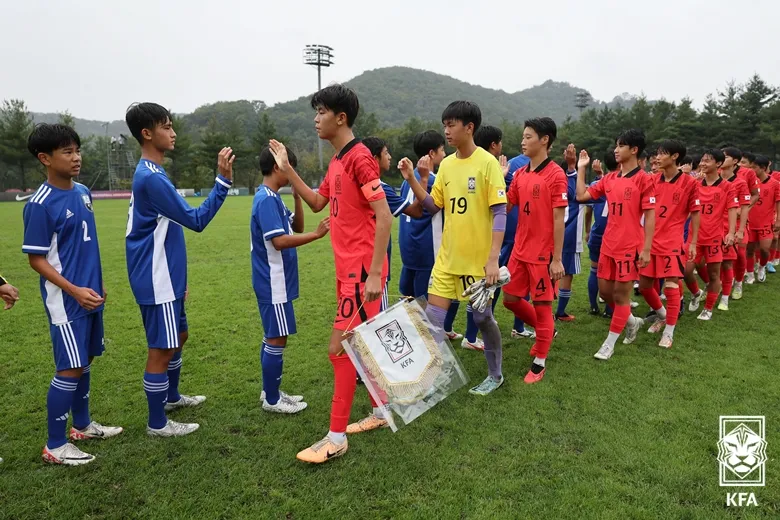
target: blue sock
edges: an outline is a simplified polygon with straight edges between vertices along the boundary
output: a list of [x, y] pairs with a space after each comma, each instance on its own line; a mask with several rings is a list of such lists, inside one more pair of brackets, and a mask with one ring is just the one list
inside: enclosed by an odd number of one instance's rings
[[66, 430], [69, 412], [72, 406], [74, 394], [78, 385], [79, 379], [55, 375], [51, 382], [47, 397], [47, 408], [48, 438], [47, 445], [49, 449], [56, 449], [66, 444]]
[[588, 280], [588, 293], [590, 304], [591, 309], [599, 309], [598, 300], [599, 291], [598, 284], [598, 277], [597, 275], [598, 271], [597, 267], [592, 266], [590, 272]]
[[283, 367], [283, 359], [284, 347], [275, 346], [269, 344], [264, 341], [261, 348], [263, 353], [261, 356], [263, 389], [266, 395], [265, 400], [272, 405], [276, 405], [280, 397], [279, 387], [281, 383]]
[[558, 305], [556, 315], [559, 316], [563, 316], [567, 313], [565, 311], [571, 297], [571, 290], [561, 289], [558, 295]]
[[477, 338], [478, 328], [474, 320], [473, 313], [472, 309], [470, 304], [467, 304], [467, 315], [465, 337], [469, 342], [474, 343]]
[[174, 403], [180, 400], [181, 396], [179, 392], [179, 383], [182, 364], [182, 351], [174, 352], [174, 355], [168, 365], [168, 369], [167, 374], [169, 383], [168, 396], [168, 402]]
[[445, 332], [450, 332], [453, 330], [453, 326], [459, 307], [460, 303], [457, 301], [452, 301], [448, 310], [443, 326]]
[[147, 397], [149, 413], [148, 426], [154, 429], [162, 429], [167, 423], [167, 419], [164, 408], [167, 401], [169, 386], [167, 373], [155, 374], [145, 372], [143, 380], [144, 388]]
[[82, 430], [88, 426], [91, 422], [89, 410], [90, 378], [91, 364], [84, 368], [82, 375], [78, 382], [73, 398], [72, 407], [71, 405], [73, 427], [77, 429]]

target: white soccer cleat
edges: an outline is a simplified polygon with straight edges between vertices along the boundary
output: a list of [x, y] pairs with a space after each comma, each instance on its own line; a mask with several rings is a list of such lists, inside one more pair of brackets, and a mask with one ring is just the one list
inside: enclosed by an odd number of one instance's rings
[[660, 341], [658, 345], [660, 347], [668, 349], [672, 347], [673, 341], [673, 335], [669, 333], [665, 332], [664, 332]]
[[771, 263], [775, 266], [780, 266], [780, 259], [773, 259]]
[[704, 309], [700, 314], [698, 317], [699, 320], [708, 321], [712, 320], [712, 311], [708, 310], [709, 309]]
[[666, 301], [666, 299], [667, 299], [665, 294], [663, 292], [659, 297], [661, 301]]
[[165, 426], [160, 429], [154, 429], [148, 426], [147, 427], [147, 433], [149, 436], [164, 437], [176, 437], [188, 435], [198, 430], [200, 424], [194, 423], [179, 423], [169, 419]]
[[648, 332], [654, 334], [661, 332], [661, 330], [666, 326], [666, 322], [665, 320], [657, 319], [659, 320], [654, 321], [650, 327], [648, 328]]
[[692, 296], [691, 300], [688, 307], [690, 312], [694, 312], [697, 311], [700, 305], [702, 297], [705, 295], [704, 291], [700, 289], [697, 294]]
[[446, 336], [451, 342], [454, 341], [463, 339], [463, 335], [453, 331], [445, 331]]
[[511, 337], [514, 339], [536, 339], [536, 334], [534, 330], [529, 330], [529, 328], [526, 328], [522, 331], [518, 331], [514, 329], [511, 332]]
[[596, 354], [594, 354], [594, 358], [601, 360], [609, 360], [614, 352], [614, 346], [610, 345], [611, 344], [605, 342]]
[[469, 341], [464, 337], [461, 343], [461, 347], [468, 350], [484, 351], [484, 343], [482, 339], [478, 338], [473, 343]]
[[766, 271], [765, 267], [761, 266], [757, 271], [757, 282], [762, 283], [766, 282]]
[[728, 311], [729, 309], [729, 305], [728, 300], [721, 300], [718, 305], [718, 310], [723, 311]]
[[180, 408], [193, 407], [199, 406], [201, 404], [206, 400], [206, 396], [188, 396], [181, 393], [180, 400], [172, 403], [166, 403], [164, 409], [167, 412], [175, 410]]
[[638, 307], [639, 305], [639, 303], [637, 302], [632, 300], [631, 302], [630, 300], [630, 308], [633, 309]]
[[307, 408], [307, 402], [294, 402], [281, 398], [280, 398], [277, 403], [273, 405], [264, 400], [263, 399], [262, 409], [269, 412], [284, 414], [295, 414]]
[[744, 283], [750, 285], [754, 284], [755, 282], [755, 278], [754, 273], [749, 272], [745, 274]]
[[[280, 398], [296, 403], [302, 402], [304, 399], [304, 395], [291, 395], [279, 390]], [[260, 399], [262, 403], [265, 399], [266, 395], [265, 391], [261, 391]]]
[[743, 295], [742, 288], [742, 284], [740, 283], [735, 283], [732, 292], [731, 296], [734, 300], [738, 300], [742, 299]]
[[50, 449], [45, 445], [42, 454], [42, 458], [46, 463], [70, 466], [84, 465], [93, 461], [96, 457], [82, 451], [74, 445], [69, 442], [60, 447], [55, 449]]
[[631, 316], [626, 326], [625, 331], [625, 336], [622, 344], [632, 344], [636, 339], [639, 331], [644, 324], [644, 320], [635, 316]]
[[70, 433], [70, 438], [72, 441], [93, 439], [105, 439], [117, 436], [123, 432], [123, 428], [121, 427], [104, 426], [96, 422], [92, 421], [85, 429], [79, 430], [75, 428], [71, 428]]

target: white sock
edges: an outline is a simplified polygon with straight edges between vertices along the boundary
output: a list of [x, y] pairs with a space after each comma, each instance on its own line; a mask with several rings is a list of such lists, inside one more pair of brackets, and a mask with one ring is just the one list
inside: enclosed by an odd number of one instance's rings
[[658, 309], [655, 309], [656, 314], [661, 318], [659, 319], [665, 320], [666, 318], [667, 313], [665, 308], [663, 306]]
[[535, 357], [533, 363], [543, 367], [545, 367], [545, 365], [546, 359]]
[[729, 296], [724, 294], [724, 295], [721, 296], [721, 302], [727, 304], [729, 300]]
[[740, 288], [741, 290], [742, 286], [742, 282], [736, 282], [735, 281], [734, 286]]
[[373, 415], [379, 419], [383, 419], [385, 418], [383, 409], [380, 407], [374, 407], [373, 410]]
[[675, 325], [671, 325], [667, 324], [665, 327], [664, 334], [666, 334], [673, 335], [674, 333]]
[[610, 346], [614, 348], [617, 341], [620, 335], [619, 333], [615, 333], [610, 331], [606, 340], [605, 339], [605, 343], [610, 345]]
[[329, 431], [328, 436], [329, 439], [336, 444], [343, 444], [346, 440], [346, 434], [342, 432], [343, 433], [338, 433], [331, 431]]

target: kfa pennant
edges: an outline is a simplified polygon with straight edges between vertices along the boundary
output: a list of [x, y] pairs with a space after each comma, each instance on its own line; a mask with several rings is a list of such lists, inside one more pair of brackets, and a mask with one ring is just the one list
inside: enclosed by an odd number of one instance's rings
[[437, 341], [437, 337], [444, 337], [442, 329], [429, 321], [422, 307], [427, 302], [423, 301], [407, 300], [398, 303], [355, 329], [349, 338], [344, 340], [342, 344], [374, 399], [382, 404], [391, 429], [396, 432], [399, 427], [410, 422], [467, 383], [467, 377], [447, 340]]

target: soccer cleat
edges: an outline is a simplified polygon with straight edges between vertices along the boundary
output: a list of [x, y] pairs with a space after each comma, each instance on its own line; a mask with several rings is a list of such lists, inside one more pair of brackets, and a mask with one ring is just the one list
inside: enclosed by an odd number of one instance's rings
[[757, 273], [756, 278], [758, 283], [762, 283], [766, 282], [766, 270], [762, 265], [757, 271]]
[[660, 347], [668, 349], [672, 347], [673, 341], [673, 335], [669, 333], [664, 332], [660, 341], [658, 345]]
[[712, 311], [707, 309], [704, 309], [700, 314], [698, 317], [699, 320], [708, 321], [712, 320]]
[[748, 272], [747, 274], [746, 272], [744, 279], [744, 283], [751, 285], [755, 283], [755, 278], [754, 273], [752, 273]]
[[661, 301], [666, 301], [666, 296], [663, 292], [659, 297]]
[[200, 405], [206, 400], [206, 396], [187, 396], [182, 394], [180, 400], [172, 403], [166, 403], [164, 409], [167, 412], [175, 410], [180, 408], [191, 407], [195, 407]]
[[772, 261], [771, 263], [775, 266], [780, 266], [780, 259], [777, 258], [773, 260]]
[[625, 336], [622, 344], [632, 344], [636, 339], [638, 333], [641, 328], [644, 324], [644, 320], [640, 318], [636, 317], [631, 317], [625, 328]]
[[633, 301], [630, 301], [630, 305], [631, 309], [637, 308], [639, 305], [639, 303], [635, 301], [631, 300]]
[[513, 329], [511, 332], [511, 337], [514, 339], [518, 339], [522, 338], [527, 339], [536, 339], [536, 334], [534, 330], [529, 330], [529, 328], [525, 328], [524, 330], [520, 331]]
[[164, 437], [175, 437], [184, 436], [194, 432], [199, 428], [199, 424], [195, 423], [179, 423], [169, 419], [164, 427], [160, 429], [154, 429], [148, 426], [147, 427], [147, 433], [149, 436]]
[[702, 297], [705, 295], [704, 291], [700, 289], [697, 294], [693, 295], [688, 308], [691, 313], [697, 311], [700, 305]]
[[769, 262], [766, 266], [766, 272], [770, 274], [775, 274], [776, 272], [775, 265], [771, 262]]
[[681, 304], [680, 309], [678, 315], [678, 319], [682, 317], [684, 313], [685, 304], [685, 300], [683, 299], [681, 299]]
[[605, 302], [605, 300], [601, 297], [599, 295], [598, 300], [598, 302], [604, 304]]
[[264, 399], [262, 405], [262, 409], [269, 412], [284, 414], [295, 414], [307, 408], [307, 402], [295, 402], [281, 398], [276, 402], [278, 403], [272, 405]]
[[659, 333], [664, 328], [666, 324], [666, 320], [657, 319], [657, 320], [653, 322], [651, 326], [648, 328], [648, 332], [654, 334]]
[[606, 308], [602, 314], [601, 316], [604, 318], [609, 319], [613, 318], [612, 317], [612, 313], [609, 312], [609, 308]]
[[373, 413], [359, 421], [348, 425], [346, 431], [347, 434], [353, 434], [365, 432], [381, 428], [385, 428], [389, 427], [387, 420], [383, 418], [379, 418]]
[[463, 338], [463, 335], [453, 331], [445, 331], [446, 336], [450, 341], [454, 341], [459, 340]]
[[85, 429], [79, 430], [75, 428], [71, 428], [69, 437], [73, 441], [77, 440], [98, 439], [107, 439], [118, 435], [123, 432], [123, 427], [118, 427], [104, 426], [92, 421]]
[[470, 342], [464, 337], [461, 343], [461, 347], [468, 350], [484, 351], [484, 341], [478, 337], [474, 343]]
[[326, 437], [312, 445], [312, 446], [300, 452], [296, 456], [297, 459], [307, 463], [318, 464], [326, 462], [334, 458], [342, 456], [348, 450], [348, 442], [346, 438], [343, 444], [337, 444]]
[[723, 311], [728, 311], [729, 309], [728, 301], [725, 301], [721, 300], [718, 305], [718, 310]]
[[653, 324], [660, 320], [660, 317], [656, 311], [652, 310], [650, 310], [646, 315], [644, 318], [645, 322], [649, 324]]
[[575, 316], [567, 314], [565, 314], [561, 316], [556, 315], [555, 318], [556, 321], [568, 322], [572, 322], [576, 320]]
[[76, 446], [70, 443], [67, 443], [60, 447], [55, 449], [50, 449], [45, 445], [42, 454], [42, 459], [46, 462], [52, 464], [57, 464], [71, 466], [85, 465], [93, 461], [95, 457], [78, 449]]
[[739, 300], [743, 298], [742, 288], [741, 284], [736, 284], [735, 282], [735, 284], [732, 291], [731, 297], [735, 300]]
[[640, 296], [641, 294], [639, 288], [639, 284], [638, 282], [634, 282], [633, 287], [635, 296]]
[[[304, 396], [300, 395], [291, 395], [279, 390], [280, 398], [294, 403], [298, 403], [303, 401]], [[261, 402], [265, 400], [266, 395], [265, 391], [261, 391], [260, 398]]]
[[547, 368], [543, 368], [538, 374], [534, 374], [530, 369], [524, 378], [524, 383], [529, 384], [533, 384], [541, 381], [545, 374]]
[[502, 386], [504, 382], [504, 378], [505, 377], [501, 376], [500, 380], [495, 380], [492, 376], [488, 375], [484, 381], [478, 385], [470, 389], [468, 393], [475, 395], [485, 396]]
[[602, 311], [597, 307], [593, 308], [589, 311], [589, 315], [594, 316], [600, 316]]
[[594, 354], [594, 358], [601, 360], [606, 360], [610, 359], [614, 352], [614, 346], [610, 345], [611, 344], [605, 342], [596, 354]]

